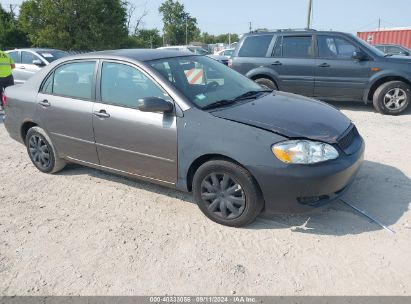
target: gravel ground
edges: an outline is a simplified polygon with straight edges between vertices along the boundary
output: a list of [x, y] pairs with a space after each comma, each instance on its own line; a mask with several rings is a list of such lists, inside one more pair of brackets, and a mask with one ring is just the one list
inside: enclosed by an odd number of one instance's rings
[[367, 144], [365, 162], [355, 182], [344, 198], [379, 219], [397, 233], [391, 234], [338, 202], [309, 215], [289, 215], [261, 217], [252, 225], [243, 229], [223, 227], [208, 220], [203, 216], [188, 194], [74, 165], [70, 166], [57, 175], [48, 175], [38, 172], [30, 162], [24, 147], [9, 138], [1, 122], [0, 131], [0, 295], [109, 295], [196, 294], [301, 295], [411, 295], [411, 214], [409, 207], [411, 200], [411, 113], [395, 117], [383, 116], [374, 112], [371, 107], [352, 103], [334, 103], [356, 123]]

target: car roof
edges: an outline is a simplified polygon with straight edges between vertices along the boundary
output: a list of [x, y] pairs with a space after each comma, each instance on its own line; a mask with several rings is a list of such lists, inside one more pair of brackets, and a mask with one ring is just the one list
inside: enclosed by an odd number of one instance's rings
[[348, 33], [336, 31], [319, 31], [312, 29], [303, 30], [283, 29], [279, 29], [277, 30], [270, 30], [264, 31], [266, 30], [255, 31], [248, 33], [247, 32], [244, 36], [262, 35], [267, 34], [289, 35], [310, 34], [331, 34], [329, 35], [337, 34], [341, 34], [345, 35]]
[[123, 57], [139, 61], [148, 61], [167, 58], [189, 56], [198, 56], [190, 52], [186, 52], [163, 49], [121, 49], [119, 50], [114, 50], [102, 51], [71, 56], [70, 58], [78, 58], [101, 57]]
[[17, 49], [18, 48], [14, 49], [8, 50], [9, 52], [12, 51], [29, 51], [38, 52], [55, 51], [61, 51], [61, 50], [49, 48], [19, 48]]

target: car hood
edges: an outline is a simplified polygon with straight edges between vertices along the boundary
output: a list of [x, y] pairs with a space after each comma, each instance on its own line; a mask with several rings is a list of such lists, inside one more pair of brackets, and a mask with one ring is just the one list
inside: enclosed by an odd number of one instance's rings
[[210, 113], [217, 117], [245, 124], [274, 132], [289, 138], [304, 138], [331, 143], [336, 143], [338, 138], [349, 128], [351, 121], [337, 109], [329, 105], [322, 102], [294, 94], [281, 92], [274, 92], [252, 101], [216, 110]]
[[398, 63], [404, 64], [405, 63], [410, 63], [411, 65], [411, 56], [404, 56], [394, 55], [392, 56], [382, 57], [383, 61], [387, 62]]

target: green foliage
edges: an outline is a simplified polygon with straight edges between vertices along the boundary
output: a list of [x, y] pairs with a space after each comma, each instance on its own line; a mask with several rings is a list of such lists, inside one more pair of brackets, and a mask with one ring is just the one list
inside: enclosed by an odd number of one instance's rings
[[27, 36], [23, 31], [19, 29], [17, 21], [13, 13], [12, 12], [8, 12], [3, 9], [0, 4], [0, 49], [5, 48], [24, 47], [28, 45]]
[[163, 41], [158, 29], [142, 29], [137, 31], [136, 35], [133, 35], [129, 37], [129, 43], [126, 47], [137, 48], [155, 48], [159, 47], [163, 45]]
[[[135, 30], [129, 35], [128, 28], [136, 6], [126, 0], [23, 0], [18, 18], [11, 12], [7, 12], [0, 6], [0, 48], [24, 47], [28, 46], [49, 47], [67, 50], [96, 50], [122, 48], [126, 47], [133, 48], [156, 48], [163, 45], [163, 43], [174, 45], [186, 44], [186, 27], [188, 43], [195, 42], [207, 44], [220, 43], [229, 43], [229, 34], [212, 35], [205, 32], [201, 33], [197, 25], [197, 20], [185, 11], [184, 5], [177, 0], [164, 0], [158, 10], [162, 14], [164, 25], [164, 40], [158, 29], [140, 29], [139, 26], [147, 12], [143, 12], [136, 22]], [[231, 43], [239, 40], [238, 34], [231, 34]]]
[[179, 45], [186, 44], [186, 29], [187, 31], [187, 42], [193, 41], [197, 39], [200, 35], [200, 31], [197, 26], [197, 22], [196, 18], [190, 16], [190, 14], [185, 11], [184, 5], [177, 1], [169, 0], [164, 1], [159, 8], [160, 15], [161, 13], [163, 17], [162, 19], [164, 24], [163, 30], [165, 37], [165, 43], [172, 45]]
[[[216, 35], [208, 34], [207, 32], [203, 32], [201, 35], [201, 38], [200, 36], [199, 41], [206, 44], [223, 43], [227, 44], [231, 42], [231, 43], [239, 41], [239, 36], [236, 34], [224, 34]], [[231, 40], [230, 38], [231, 35]]]
[[23, 31], [27, 32], [30, 40], [33, 46], [52, 47], [66, 50], [70, 49], [93, 50], [112, 49], [122, 47], [127, 43], [128, 33], [126, 26], [126, 19], [127, 9], [122, 1], [118, 0], [27, 0], [22, 3], [19, 19], [20, 25]]

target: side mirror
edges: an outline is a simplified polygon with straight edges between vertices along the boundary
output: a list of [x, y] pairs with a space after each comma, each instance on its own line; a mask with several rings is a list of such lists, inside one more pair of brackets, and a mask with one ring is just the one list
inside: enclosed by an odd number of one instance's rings
[[366, 60], [368, 58], [366, 54], [362, 51], [354, 51], [352, 57], [354, 59], [360, 61]]
[[44, 62], [38, 59], [34, 60], [33, 59], [32, 64], [33, 64], [39, 67], [41, 67], [45, 66]]
[[172, 103], [161, 98], [153, 97], [146, 97], [138, 100], [139, 104], [138, 109], [143, 112], [153, 112], [168, 113], [173, 111], [174, 107]]

